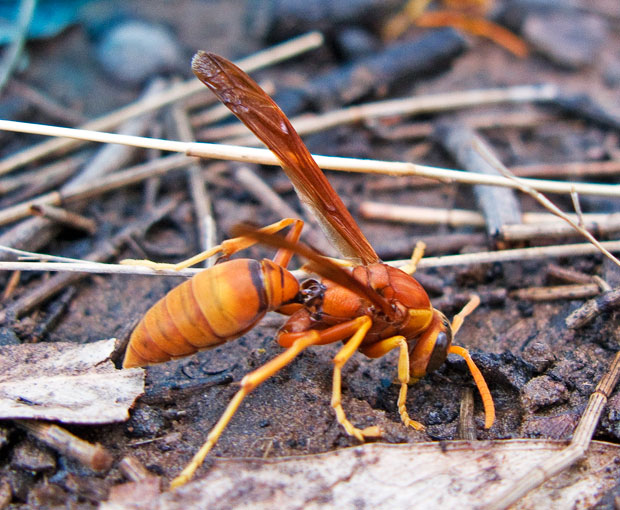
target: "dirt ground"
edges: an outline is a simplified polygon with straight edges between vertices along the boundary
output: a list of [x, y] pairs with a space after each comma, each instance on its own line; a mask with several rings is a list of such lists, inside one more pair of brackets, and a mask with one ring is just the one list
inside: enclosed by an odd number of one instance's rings
[[[431, 282], [430, 298], [449, 318], [459, 311], [467, 294], [490, 296], [467, 320], [454, 343], [468, 347], [486, 379], [496, 404], [497, 423], [485, 431], [482, 405], [476, 393], [475, 416], [478, 439], [544, 438], [568, 440], [593, 390], [617, 351], [618, 314], [612, 309], [581, 330], [567, 330], [564, 320], [584, 299], [536, 301], [516, 297], [517, 289], [557, 284], [548, 270], [551, 264], [600, 277], [614, 287], [619, 277], [618, 268], [600, 255], [593, 255], [420, 270], [420, 280]], [[270, 313], [264, 322], [238, 340], [192, 356], [146, 369], [146, 393], [135, 404], [129, 422], [98, 426], [66, 425], [69, 430], [90, 441], [101, 443], [118, 460], [131, 454], [150, 471], [168, 481], [186, 465], [226, 406], [243, 375], [276, 356], [282, 350], [273, 340], [282, 318]], [[326, 452], [358, 443], [339, 426], [330, 407], [332, 360], [338, 346], [311, 348], [257, 389], [241, 407], [212, 452], [212, 457], [278, 457]], [[610, 65], [620, 66], [620, 15], [617, 11], [594, 62], [575, 69], [562, 68], [536, 50], [521, 60], [491, 41], [467, 35], [468, 47], [446, 67], [413, 81], [395, 84], [383, 98], [539, 83], [555, 83], [568, 93], [585, 93], [618, 115], [620, 79], [613, 84], [607, 73]], [[452, 357], [438, 370], [409, 388], [408, 413], [427, 427], [423, 432], [402, 426], [396, 405], [399, 387], [395, 384], [397, 352], [373, 361], [357, 353], [343, 370], [343, 404], [349, 418], [357, 427], [380, 425], [387, 443], [458, 439], [460, 395], [474, 384], [464, 362]], [[56, 321], [40, 334], [37, 325], [48, 320], [64, 293], [18, 320], [2, 324], [4, 334], [13, 334], [22, 342], [91, 342], [112, 337], [122, 338], [153, 303], [180, 281], [176, 278], [96, 274], [80, 281]], [[429, 239], [428, 255], [447, 254], [435, 236], [467, 235], [472, 240], [458, 251], [476, 253], [493, 247], [478, 227], [429, 226], [363, 219], [357, 209], [363, 200], [452, 209], [474, 209], [473, 188], [452, 183], [418, 187], [391, 177], [329, 172], [328, 177], [382, 259], [407, 258], [418, 239]], [[48, 39], [27, 43], [27, 65], [15, 76], [89, 120], [135, 100], [141, 88], [120, 83], [100, 68], [94, 56], [99, 41], [83, 20]], [[502, 116], [515, 112], [545, 112], [554, 116], [553, 121], [527, 127], [499, 127], [483, 133], [506, 166], [618, 159], [618, 129], [568, 115], [557, 108], [524, 104], [479, 107], [465, 112]], [[207, 49], [235, 59], [268, 45], [243, 25], [252, 10], [245, 2], [151, 1], [131, 0], [123, 2], [117, 16], [165, 24], [177, 38], [185, 60], [173, 71], [184, 79], [190, 78], [189, 60], [196, 49]], [[15, 453], [29, 443], [36, 451], [48, 451], [8, 421], [0, 425], [0, 479], [9, 482], [13, 496], [5, 508], [93, 508], [106, 499], [110, 488], [125, 481], [116, 464], [108, 473], [96, 474], [54, 453], [51, 467], [40, 471], [15, 467]], [[342, 126], [304, 138], [313, 153], [421, 163], [446, 168], [459, 167], [433, 138], [385, 140], [373, 126]], [[80, 213], [96, 220], [99, 229], [91, 236], [65, 228], [39, 252], [82, 258], [144, 211], [145, 185], [139, 184], [80, 203]], [[147, 256], [165, 261], [181, 260], [199, 250], [185, 174], [175, 173], [160, 180], [158, 200], [179, 195], [182, 201], [171, 215], [118, 253], [117, 259], [144, 257], [131, 246], [147, 247]], [[226, 238], [230, 226], [245, 221], [267, 224], [280, 219], [234, 180], [235, 164], [228, 164], [209, 184], [219, 240]], [[256, 73], [256, 78], [289, 85], [309, 80], [343, 63], [331, 44], [289, 63]], [[620, 398], [612, 397], [594, 438], [619, 443]], [[302, 215], [297, 198], [280, 170], [256, 167], [255, 171]], [[40, 140], [35, 136], [2, 133], [2, 158]], [[618, 199], [581, 196], [584, 212], [617, 213]], [[24, 273], [7, 305], [41, 284], [41, 275]], [[30, 106], [16, 109], [16, 119], [42, 123], [60, 122]], [[393, 120], [394, 125], [459, 118], [459, 111]], [[165, 112], [155, 119], [161, 137], [172, 137]], [[522, 211], [542, 211], [530, 196], [519, 195]], [[23, 99], [13, 86], [5, 90], [3, 101], [21, 104]], [[552, 195], [555, 204], [572, 212], [570, 196]], [[507, 248], [554, 244], [556, 240], [508, 244]], [[582, 179], [615, 184], [616, 176], [593, 176]], [[270, 252], [256, 247], [248, 255], [259, 258]], [[144, 151], [133, 158], [134, 164], [153, 156]], [[408, 38], [424, 34], [426, 29], [410, 28]], [[11, 204], [10, 193], [0, 198], [1, 208]], [[613, 4], [592, 2], [594, 12]], [[209, 459], [196, 475], [202, 476], [210, 467]]]

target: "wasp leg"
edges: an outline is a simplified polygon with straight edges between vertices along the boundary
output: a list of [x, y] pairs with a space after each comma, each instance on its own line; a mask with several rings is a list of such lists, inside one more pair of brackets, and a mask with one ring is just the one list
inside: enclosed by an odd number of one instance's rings
[[377, 358], [386, 354], [396, 347], [400, 348], [398, 363], [398, 378], [401, 385], [397, 405], [402, 421], [406, 426], [410, 426], [417, 430], [425, 430], [424, 425], [410, 418], [406, 409], [406, 402], [408, 386], [410, 379], [408, 346], [405, 337], [399, 335], [385, 339], [366, 348], [361, 349], [361, 352], [372, 358]]
[[453, 317], [451, 326], [453, 337], [458, 331], [463, 323], [465, 318], [473, 312], [480, 304], [480, 297], [474, 294], [470, 298], [468, 302], [458, 314]]
[[331, 405], [335, 412], [338, 422], [345, 428], [346, 432], [361, 441], [366, 437], [377, 437], [381, 435], [381, 430], [377, 427], [369, 427], [363, 430], [356, 427], [347, 419], [341, 404], [341, 371], [343, 366], [359, 347], [372, 323], [369, 317], [364, 316], [354, 320], [361, 322], [354, 334], [333, 359], [334, 366], [332, 396]]
[[[335, 412], [337, 420], [345, 429], [347, 433], [362, 441], [367, 437], [377, 437], [382, 434], [378, 427], [372, 427], [362, 430], [352, 425], [345, 415], [341, 402], [341, 371], [342, 367], [358, 348], [372, 324], [371, 318], [365, 316], [361, 316], [352, 320], [318, 331], [320, 338], [318, 344], [323, 345], [349, 339], [333, 360], [334, 366], [332, 397], [331, 405]], [[302, 338], [306, 332], [284, 332], [278, 336], [278, 343], [284, 347], [292, 345], [298, 338]]]
[[[202, 252], [175, 264], [159, 263], [148, 260], [124, 259], [119, 263], [126, 264], [145, 266], [155, 269], [166, 269], [181, 270], [190, 267], [203, 261], [217, 254], [225, 257], [229, 257], [238, 252], [248, 248], [257, 243], [257, 241], [242, 236], [226, 240], [210, 249]], [[263, 233], [272, 234], [280, 231], [292, 224], [294, 224], [290, 234], [294, 233], [290, 239], [287, 235], [287, 239], [294, 242], [298, 240], [303, 226], [303, 221], [298, 219], [286, 218], [258, 230]], [[280, 250], [276, 255], [276, 259], [282, 259], [284, 263], [276, 262], [285, 267], [292, 256], [288, 251]], [[282, 254], [279, 252], [286, 252]]]
[[246, 396], [259, 385], [292, 361], [299, 353], [309, 346], [321, 343], [320, 334], [316, 331], [312, 330], [302, 337], [297, 339], [288, 349], [264, 365], [246, 375], [240, 382], [241, 388], [235, 395], [220, 418], [207, 437], [206, 441], [190, 462], [184, 469], [171, 483], [172, 489], [186, 484], [192, 477], [195, 472], [202, 464], [206, 456], [212, 448]]
[[405, 265], [400, 267], [401, 270], [410, 275], [414, 274], [417, 268], [418, 263], [423, 257], [426, 246], [424, 242], [418, 241], [411, 256], [410, 261]]

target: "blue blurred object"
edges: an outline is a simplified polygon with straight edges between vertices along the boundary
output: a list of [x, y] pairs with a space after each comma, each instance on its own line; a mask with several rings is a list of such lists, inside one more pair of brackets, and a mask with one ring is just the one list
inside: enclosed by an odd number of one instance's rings
[[[48, 38], [56, 35], [70, 25], [79, 22], [80, 16], [80, 7], [92, 0], [39, 0], [35, 9], [33, 17], [28, 30], [28, 39]], [[8, 44], [13, 40], [19, 8], [21, 3], [17, 0], [0, 0], [0, 45]]]

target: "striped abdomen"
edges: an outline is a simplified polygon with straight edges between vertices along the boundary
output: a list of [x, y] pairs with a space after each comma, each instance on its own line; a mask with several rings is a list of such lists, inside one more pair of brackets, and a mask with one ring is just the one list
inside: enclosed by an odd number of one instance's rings
[[172, 358], [192, 354], [201, 349], [215, 346], [238, 337], [254, 326], [265, 314], [294, 299], [299, 291], [299, 284], [290, 272], [269, 260], [236, 259], [216, 265], [197, 274], [191, 279], [176, 287], [149, 309], [131, 335], [123, 364], [125, 368], [167, 361]]

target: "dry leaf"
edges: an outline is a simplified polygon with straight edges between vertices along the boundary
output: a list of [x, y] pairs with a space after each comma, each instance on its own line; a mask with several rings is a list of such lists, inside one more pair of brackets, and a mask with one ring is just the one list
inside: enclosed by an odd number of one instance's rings
[[[364, 508], [399, 510], [415, 508], [477, 508], [497, 496], [515, 480], [542, 461], [565, 447], [565, 442], [542, 440], [512, 440], [502, 441], [423, 443], [402, 445], [370, 444], [319, 455], [265, 460], [257, 459], [214, 459], [214, 464], [204, 478], [161, 496], [145, 505], [125, 504], [118, 501], [102, 504], [101, 510], [151, 508], [166, 510], [205, 508], [212, 510], [227, 509], [278, 510], [337, 508], [341, 510]], [[528, 495], [518, 505], [519, 510], [548, 508], [551, 501], [554, 509], [589, 509], [604, 493], [615, 485], [620, 469], [615, 460], [620, 452], [620, 447], [609, 443], [593, 442], [584, 460]]]
[[144, 369], [117, 370], [110, 359], [116, 340], [111, 339], [82, 345], [67, 343], [28, 344], [0, 347], [0, 419], [36, 419], [55, 420], [66, 423], [97, 424], [128, 420], [128, 412], [136, 398], [144, 392]]

